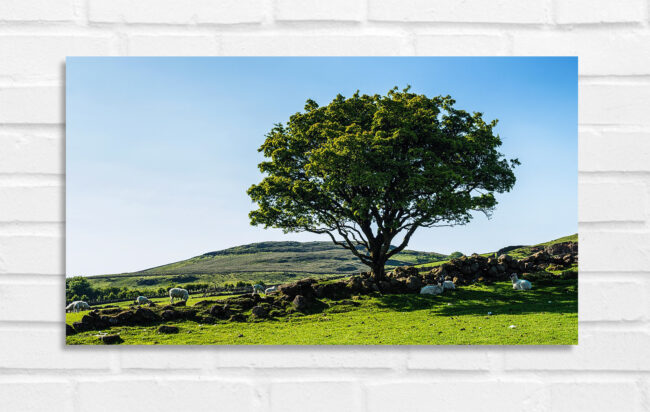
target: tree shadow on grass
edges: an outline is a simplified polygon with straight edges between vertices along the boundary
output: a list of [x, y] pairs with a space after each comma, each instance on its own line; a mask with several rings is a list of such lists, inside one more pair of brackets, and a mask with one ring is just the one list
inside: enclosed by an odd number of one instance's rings
[[552, 285], [538, 285], [529, 291], [513, 291], [511, 284], [503, 283], [488, 286], [460, 288], [453, 291], [447, 291], [441, 295], [384, 295], [378, 298], [378, 306], [385, 309], [389, 309], [401, 312], [408, 312], [420, 310], [431, 310], [433, 315], [449, 316], [454, 315], [485, 315], [489, 312], [496, 314], [520, 314], [545, 312], [554, 313], [577, 313], [578, 307], [577, 280], [559, 281]]

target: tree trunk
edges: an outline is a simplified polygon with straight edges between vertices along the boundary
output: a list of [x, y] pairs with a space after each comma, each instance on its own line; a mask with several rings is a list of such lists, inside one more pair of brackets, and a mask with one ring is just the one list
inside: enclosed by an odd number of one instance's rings
[[379, 256], [375, 255], [373, 258], [373, 262], [371, 266], [371, 278], [376, 282], [386, 279], [385, 271], [384, 267], [386, 262], [385, 256]]

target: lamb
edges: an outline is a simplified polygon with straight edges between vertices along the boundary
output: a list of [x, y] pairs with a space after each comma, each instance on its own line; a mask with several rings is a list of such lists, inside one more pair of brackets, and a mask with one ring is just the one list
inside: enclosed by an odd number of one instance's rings
[[442, 294], [444, 290], [444, 287], [440, 284], [436, 284], [438, 285], [428, 285], [421, 288], [420, 294], [428, 294], [435, 295]]
[[82, 310], [88, 310], [90, 309], [90, 305], [86, 302], [82, 301], [75, 301], [71, 303], [66, 307], [66, 312], [78, 312]]
[[173, 288], [169, 290], [170, 301], [173, 305], [174, 299], [174, 298], [178, 298], [186, 302], [189, 298], [189, 294], [187, 290], [186, 289], [178, 288]]
[[455, 284], [451, 281], [447, 281], [449, 280], [442, 282], [442, 286], [444, 290], [455, 290]]
[[278, 286], [274, 286], [267, 288], [264, 292], [265, 294], [269, 294], [278, 290]]
[[149, 299], [143, 296], [139, 296], [135, 299], [134, 303], [140, 305], [142, 305], [150, 302]]
[[264, 288], [263, 286], [259, 284], [255, 284], [254, 286], [253, 284], [253, 295], [261, 293], [264, 293]]
[[531, 282], [525, 279], [519, 280], [516, 274], [517, 273], [511, 273], [510, 277], [512, 281], [514, 291], [515, 290], [529, 290], [533, 287], [532, 286]]

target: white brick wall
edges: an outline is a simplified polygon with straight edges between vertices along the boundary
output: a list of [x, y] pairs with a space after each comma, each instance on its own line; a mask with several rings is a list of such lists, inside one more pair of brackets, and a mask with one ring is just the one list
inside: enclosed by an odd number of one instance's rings
[[[287, 411], [294, 410], [500, 410], [507, 411], [648, 410], [650, 406], [650, 213], [647, 194], [650, 181], [650, 0], [472, 0], [461, 2], [442, 0], [223, 0], [144, 0], [0, 0], [0, 396], [4, 411], [65, 411], [154, 409]], [[64, 347], [61, 310], [64, 274], [64, 124], [63, 64], [66, 55], [580, 55], [580, 208], [581, 263], [580, 284], [580, 346], [569, 348], [519, 347], [247, 347], [113, 348]]]

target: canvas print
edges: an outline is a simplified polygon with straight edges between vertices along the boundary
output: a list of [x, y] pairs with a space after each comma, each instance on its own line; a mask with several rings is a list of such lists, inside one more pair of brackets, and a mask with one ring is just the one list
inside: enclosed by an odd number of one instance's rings
[[126, 58], [120, 57], [68, 57], [66, 65], [66, 344], [75, 345], [573, 345], [578, 343], [577, 126], [577, 58], [429, 57], [263, 57]]

